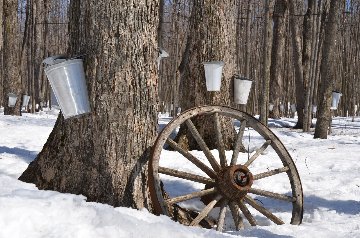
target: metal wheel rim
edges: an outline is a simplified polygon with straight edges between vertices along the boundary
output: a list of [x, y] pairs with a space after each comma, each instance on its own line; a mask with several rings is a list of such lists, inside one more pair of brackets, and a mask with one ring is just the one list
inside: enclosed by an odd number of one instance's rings
[[[226, 106], [199, 106], [185, 111], [169, 122], [159, 135], [153, 147], [152, 155], [149, 162], [149, 185], [150, 193], [153, 204], [154, 212], [157, 214], [169, 215], [164, 198], [163, 198], [160, 184], [159, 171], [159, 162], [162, 149], [167, 140], [174, 129], [189, 119], [199, 115], [218, 113], [220, 115], [227, 116], [239, 120], [243, 120], [245, 119], [249, 126], [259, 133], [264, 139], [271, 140], [271, 147], [275, 150], [283, 165], [288, 167], [287, 175], [291, 186], [292, 196], [294, 200], [292, 203], [292, 213], [291, 224], [297, 225], [301, 223], [303, 215], [303, 195], [301, 181], [296, 167], [290, 155], [283, 144], [273, 132], [259, 121], [257, 119], [246, 113]], [[245, 212], [241, 209], [246, 217], [246, 211]]]

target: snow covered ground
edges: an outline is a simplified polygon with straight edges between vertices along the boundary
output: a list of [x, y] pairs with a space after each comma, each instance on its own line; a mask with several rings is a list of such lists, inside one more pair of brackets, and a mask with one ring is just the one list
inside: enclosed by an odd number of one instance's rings
[[[220, 237], [337, 237], [360, 237], [360, 118], [355, 118], [355, 123], [349, 118], [333, 118], [333, 133], [327, 140], [313, 139], [313, 133], [305, 133], [287, 128], [295, 123], [294, 119], [285, 118], [277, 121], [270, 121], [270, 127], [285, 145], [294, 160], [301, 177], [304, 194], [304, 214], [303, 223], [298, 226], [287, 224], [279, 226], [263, 219], [258, 227], [248, 227], [242, 231], [228, 231], [224, 233], [193, 227], [186, 227], [172, 221], [167, 216], [154, 216], [145, 210], [141, 211], [120, 207], [116, 208], [103, 204], [87, 202], [85, 196], [38, 190], [34, 185], [21, 182], [17, 179], [41, 149], [53, 127], [57, 116], [56, 112], [51, 111], [37, 114], [25, 114], [21, 117], [5, 116], [0, 111], [0, 238], [63, 237], [118, 237], [141, 238]], [[268, 187], [270, 191], [274, 190], [287, 192], [286, 180], [280, 179], [263, 185]], [[286, 220], [290, 214], [280, 211], [275, 214]], [[265, 164], [264, 160], [257, 167], [273, 166], [269, 160]], [[168, 123], [168, 118], [161, 118], [160, 124]], [[175, 166], [188, 169], [185, 164], [179, 163]], [[165, 159], [172, 154], [165, 152]], [[170, 189], [176, 193], [177, 189], [172, 189], [169, 182]], [[195, 207], [199, 205], [194, 203], [189, 205]], [[189, 188], [185, 186], [183, 191]]]

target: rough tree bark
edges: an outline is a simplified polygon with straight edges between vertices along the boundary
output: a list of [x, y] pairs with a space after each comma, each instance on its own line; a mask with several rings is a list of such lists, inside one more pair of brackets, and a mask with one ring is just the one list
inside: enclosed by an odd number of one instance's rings
[[34, 91], [33, 90], [35, 102], [38, 103], [42, 102], [45, 103], [46, 101], [46, 96], [44, 90], [42, 90], [41, 85], [43, 84], [43, 80], [45, 80], [43, 71], [41, 65], [44, 58], [46, 48], [44, 39], [45, 37], [45, 24], [47, 15], [46, 12], [46, 6], [47, 0], [43, 1], [36, 1], [33, 3], [34, 21], [33, 32], [34, 30], [34, 51], [32, 65], [33, 69]]
[[280, 118], [280, 114], [279, 107], [281, 99], [281, 96], [283, 96], [283, 70], [285, 43], [285, 34], [287, 18], [286, 16], [288, 5], [288, 0], [276, 0], [274, 5], [273, 24], [273, 40], [271, 56], [270, 77], [270, 87], [269, 100], [274, 106], [273, 110], [269, 114], [269, 118]]
[[158, 1], [148, 1], [144, 0], [130, 1], [122, 0], [114, 1], [108, 0], [104, 1], [90, 0], [79, 1], [73, 0], [70, 7], [70, 54], [86, 54], [84, 63], [92, 113], [79, 118], [74, 118], [66, 120], [60, 115], [53, 130], [41, 152], [25, 171], [19, 179], [26, 182], [35, 183], [38, 188], [85, 195], [88, 201], [95, 201], [109, 204], [115, 206], [124, 206], [138, 208], [146, 207], [150, 209], [147, 187], [147, 175], [146, 171], [147, 157], [156, 135], [157, 125], [157, 47]]
[[[0, 107], [3, 106], [3, 24], [0, 24], [0, 89]], [[3, 1], [0, 1], [0, 18], [2, 21], [3, 17]]]
[[269, 0], [264, 0], [265, 6], [265, 13], [263, 31], [262, 55], [263, 60], [261, 66], [261, 70], [262, 86], [260, 95], [260, 119], [263, 124], [267, 125], [268, 121], [268, 113], [269, 95], [270, 75], [271, 55], [271, 51], [272, 25], [270, 21], [270, 4]]
[[[212, 105], [216, 104], [227, 105], [231, 105], [231, 80], [236, 68], [236, 10], [235, 5], [236, 1], [232, 0], [228, 1], [204, 0], [195, 0], [193, 4], [191, 17], [189, 25], [189, 34], [185, 52], [181, 63], [179, 69], [181, 76], [180, 88], [181, 86], [180, 103], [181, 109], [184, 110], [200, 105]], [[225, 62], [222, 77], [221, 92], [206, 92], [205, 77], [204, 68], [201, 62], [210, 61], [219, 61], [221, 60]], [[206, 142], [209, 148], [216, 148], [216, 142], [213, 138], [214, 134], [212, 119], [206, 120], [200, 117], [192, 121], [195, 125]], [[198, 145], [191, 135], [188, 134], [187, 127], [183, 126], [180, 130], [176, 139], [179, 144], [184, 148], [189, 149], [198, 149]], [[230, 120], [221, 119], [224, 140], [227, 150], [234, 144], [235, 132]]]
[[315, 131], [314, 138], [327, 139], [329, 124], [331, 117], [330, 107], [331, 103], [331, 98], [333, 87], [335, 80], [335, 76], [334, 63], [335, 59], [337, 27], [339, 19], [342, 1], [332, 0], [330, 2], [330, 7], [327, 19], [325, 24], [325, 33], [323, 46], [322, 51], [322, 56], [320, 69], [321, 79], [320, 83], [319, 104], [319, 108]]
[[303, 128], [304, 112], [304, 107], [305, 103], [304, 96], [305, 98], [305, 93], [303, 77], [302, 52], [301, 45], [301, 37], [297, 26], [295, 10], [295, 0], [290, 0], [289, 3], [290, 23], [290, 27], [292, 35], [293, 53], [293, 62], [295, 71], [296, 103], [296, 108], [298, 116], [298, 120], [296, 125], [293, 127], [298, 129]]
[[309, 0], [308, 3], [307, 11], [304, 17], [303, 26], [303, 50], [302, 54], [303, 74], [303, 78], [306, 92], [305, 97], [304, 113], [303, 130], [306, 131], [310, 131], [312, 115], [312, 109], [311, 88], [312, 90], [310, 79], [310, 75], [312, 44], [313, 44], [312, 39], [314, 24], [315, 20], [315, 16], [313, 15], [315, 11], [316, 1], [314, 0]]
[[[18, 68], [20, 67], [20, 57], [18, 43], [18, 21], [17, 17], [18, 1], [16, 0], [3, 0], [3, 22], [4, 26], [3, 45], [3, 53], [4, 59], [6, 58], [3, 63], [3, 89], [4, 115], [21, 115], [20, 109], [21, 107], [21, 80]], [[8, 107], [8, 94], [13, 92], [17, 97], [17, 99], [15, 107]]]

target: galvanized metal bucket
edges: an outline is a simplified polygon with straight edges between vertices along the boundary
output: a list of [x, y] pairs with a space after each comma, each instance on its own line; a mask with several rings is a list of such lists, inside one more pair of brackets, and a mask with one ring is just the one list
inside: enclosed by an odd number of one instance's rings
[[331, 108], [329, 109], [335, 110], [337, 109], [340, 99], [340, 98], [342, 95], [340, 92], [334, 91], [332, 93], [332, 101]]
[[291, 107], [290, 105], [292, 113], [295, 113], [296, 111], [296, 104], [291, 104]]
[[275, 104], [270, 103], [269, 106], [269, 111], [273, 111], [274, 105]]
[[84, 70], [83, 67], [83, 63], [81, 59], [70, 59], [72, 60], [61, 61], [57, 61], [61, 63], [57, 63], [50, 65], [45, 68], [45, 72], [50, 83], [56, 98], [59, 104], [65, 119], [78, 116], [90, 112], [90, 108]]
[[29, 95], [23, 95], [22, 107], [27, 107], [29, 103], [30, 97]]
[[248, 99], [252, 84], [253, 81], [252, 80], [245, 77], [235, 76], [234, 79], [234, 102], [238, 104], [246, 104], [248, 100]]
[[312, 113], [316, 113], [317, 111], [317, 105], [313, 105], [312, 108]]
[[15, 107], [17, 99], [17, 95], [13, 93], [8, 93], [8, 107]]
[[206, 84], [207, 91], [220, 91], [221, 85], [222, 70], [224, 65], [224, 62], [222, 61], [211, 61], [209, 62], [203, 62], [205, 72]]

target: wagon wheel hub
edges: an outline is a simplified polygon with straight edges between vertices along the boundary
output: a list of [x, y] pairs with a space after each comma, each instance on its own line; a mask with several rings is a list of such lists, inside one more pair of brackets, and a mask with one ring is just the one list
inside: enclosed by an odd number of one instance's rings
[[[300, 224], [303, 216], [303, 193], [300, 178], [295, 165], [286, 149], [273, 132], [255, 118], [245, 112], [222, 106], [201, 106], [187, 110], [174, 119], [162, 130], [153, 147], [153, 153], [149, 162], [149, 188], [155, 214], [173, 215], [171, 209], [174, 205], [194, 199], [200, 199], [205, 205], [192, 220], [189, 225], [194, 226], [200, 225], [203, 220], [208, 218], [213, 219], [216, 212], [215, 207], [219, 208], [218, 218], [216, 222], [216, 230], [220, 231], [227, 229], [225, 222], [227, 217], [232, 217], [236, 230], [244, 228], [243, 217], [253, 226], [258, 224], [256, 219], [248, 208], [251, 207], [276, 224], [284, 224], [285, 222], [274, 214], [270, 209], [257, 202], [254, 196], [261, 196], [272, 199], [285, 201], [292, 205], [292, 211], [291, 224]], [[219, 153], [217, 159], [212, 153], [191, 119], [199, 116], [212, 117], [214, 125], [214, 135]], [[199, 146], [207, 159], [208, 164], [199, 159], [176, 142], [171, 139], [171, 135], [180, 126], [185, 126]], [[205, 185], [204, 189], [199, 188], [192, 192], [173, 197], [163, 195], [167, 192], [161, 179], [170, 176], [180, 184], [182, 179]], [[183, 157], [191, 164], [196, 166], [195, 171], [184, 171], [180, 168], [164, 167], [160, 165], [160, 156], [166, 144]], [[263, 153], [269, 145], [277, 155], [283, 166], [274, 169], [252, 174], [248, 169]], [[240, 125], [236, 138], [230, 164], [226, 157], [221, 122], [222, 117], [232, 120], [234, 127]], [[292, 196], [261, 188], [263, 184], [254, 182], [268, 177], [267, 182], [279, 182], [276, 178], [279, 174], [288, 175]], [[249, 127], [249, 144], [251, 134], [259, 138], [263, 143], [247, 161], [243, 162], [237, 160], [244, 160], [244, 156], [238, 156], [245, 140], [244, 133]], [[251, 186], [256, 183], [256, 189]]]
[[220, 171], [218, 175], [217, 183], [219, 191], [226, 197], [231, 200], [237, 201], [242, 198], [247, 194], [253, 183], [253, 176], [251, 172], [250, 172], [248, 168], [242, 165], [235, 165], [233, 166], [229, 166]]

